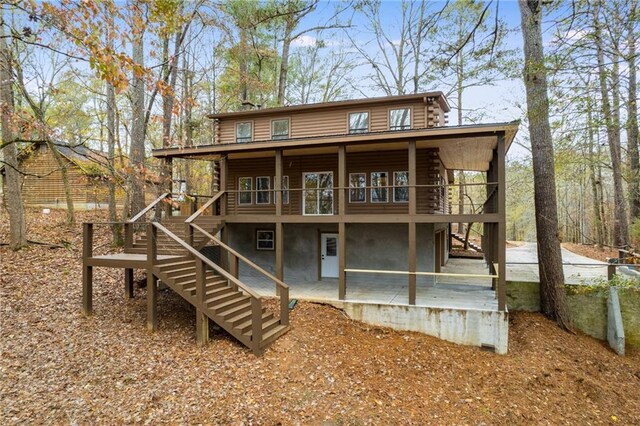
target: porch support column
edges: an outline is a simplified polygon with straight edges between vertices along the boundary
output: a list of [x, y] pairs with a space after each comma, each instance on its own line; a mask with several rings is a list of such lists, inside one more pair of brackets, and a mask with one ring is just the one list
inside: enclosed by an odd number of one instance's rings
[[157, 247], [156, 245], [157, 231], [153, 224], [148, 224], [147, 229], [147, 312], [147, 329], [151, 331], [157, 331], [157, 279], [153, 273], [154, 264], [156, 263], [157, 255]]
[[338, 276], [339, 280], [338, 293], [339, 300], [345, 300], [346, 296], [346, 225], [345, 221], [346, 217], [346, 190], [347, 182], [346, 175], [347, 171], [346, 162], [346, 147], [342, 144], [338, 149], [338, 211], [339, 215], [338, 246], [339, 265], [338, 266]]
[[499, 220], [497, 234], [498, 248], [497, 252], [498, 268], [498, 306], [500, 311], [504, 311], [506, 307], [506, 209], [505, 188], [506, 182], [505, 169], [505, 160], [506, 150], [504, 133], [499, 133], [497, 139], [497, 174], [498, 180], [497, 197], [497, 211], [499, 215]]
[[417, 199], [416, 176], [417, 172], [416, 159], [416, 142], [411, 140], [408, 144], [408, 171], [409, 199], [408, 210], [409, 214], [408, 233], [408, 276], [409, 304], [415, 305], [416, 301], [416, 275], [415, 275], [417, 263], [416, 242], [416, 227], [415, 216], [417, 212]]
[[134, 297], [134, 270], [131, 268], [126, 268], [124, 269], [125, 291], [125, 297], [129, 299], [135, 298]]
[[[169, 192], [171, 195], [173, 188], [173, 164], [172, 157], [165, 157], [164, 162], [164, 166], [162, 172], [164, 173], [162, 185], [164, 186], [164, 192]], [[170, 217], [172, 213], [172, 203], [168, 202], [166, 203], [162, 203], [162, 210], [160, 210], [164, 212], [165, 217]]]
[[[222, 153], [219, 163], [219, 191], [227, 191], [228, 165], [226, 155]], [[221, 196], [220, 203], [220, 213], [223, 221], [227, 213], [228, 196], [226, 192]], [[229, 261], [229, 254], [225, 252], [221, 247], [220, 249], [220, 266], [224, 269], [228, 271]], [[220, 230], [220, 237], [222, 242], [228, 245], [228, 229], [225, 223]]]
[[[282, 189], [283, 171], [283, 165], [282, 150], [278, 149], [275, 153], [275, 169], [274, 198], [276, 209], [275, 238], [275, 275], [279, 280], [284, 281], [284, 227], [282, 221], [283, 199]], [[276, 285], [276, 295], [280, 295], [280, 287]]]
[[92, 248], [93, 244], [93, 224], [89, 223], [83, 223], [83, 266], [82, 270], [83, 290], [82, 302], [84, 315], [88, 316], [92, 315], [93, 276], [93, 267], [86, 265], [92, 256], [93, 250]]

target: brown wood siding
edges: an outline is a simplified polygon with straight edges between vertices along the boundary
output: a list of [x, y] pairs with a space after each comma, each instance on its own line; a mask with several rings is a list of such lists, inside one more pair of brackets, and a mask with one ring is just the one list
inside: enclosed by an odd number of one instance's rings
[[389, 130], [388, 116], [391, 109], [410, 107], [412, 111], [412, 128], [423, 128], [427, 126], [426, 117], [427, 106], [421, 102], [406, 102], [372, 106], [365, 105], [331, 109], [324, 111], [296, 112], [285, 114], [271, 115], [266, 109], [264, 116], [247, 119], [222, 119], [219, 124], [220, 130], [220, 143], [235, 143], [235, 133], [236, 123], [248, 121], [253, 122], [253, 141], [271, 140], [271, 120], [288, 118], [290, 122], [290, 138], [296, 138], [313, 137], [348, 133], [348, 113], [369, 111], [369, 119], [370, 131], [375, 132]]
[[[272, 194], [270, 204], [256, 204], [255, 191], [251, 205], [238, 205], [236, 192], [240, 177], [251, 177], [254, 191], [256, 186], [256, 176], [271, 176], [270, 184], [273, 189], [275, 172], [275, 158], [258, 158], [229, 160], [229, 175], [227, 180], [228, 200], [228, 214], [275, 214], [275, 207]], [[283, 214], [302, 214], [302, 191], [293, 189], [301, 189], [303, 172], [333, 172], [334, 187], [338, 185], [337, 165], [339, 160], [337, 154], [308, 156], [287, 156], [283, 158], [283, 176], [289, 176], [290, 200], [288, 205], [283, 205]], [[408, 171], [408, 153], [404, 151], [386, 151], [382, 156], [379, 152], [348, 153], [346, 161], [347, 173], [366, 173], [367, 186], [371, 186], [371, 172], [388, 172], [389, 185], [393, 185], [393, 171]], [[393, 202], [393, 189], [389, 188], [388, 203], [371, 203], [371, 191], [367, 189], [365, 203], [348, 203], [348, 192], [346, 196], [347, 202], [346, 210], [347, 214], [387, 213], [394, 214], [408, 214], [408, 203]], [[440, 178], [440, 163], [435, 149], [417, 151], [417, 185], [437, 185]], [[417, 213], [428, 214], [437, 211], [440, 203], [439, 188], [417, 188]], [[338, 213], [338, 192], [334, 191], [334, 214]], [[346, 180], [348, 186], [348, 174]]]
[[[61, 172], [55, 159], [51, 152], [40, 148], [20, 163], [20, 170], [25, 173], [22, 186], [22, 194], [24, 202], [29, 205], [56, 204], [62, 208], [66, 208], [66, 197]], [[106, 183], [103, 179], [88, 176], [75, 164], [63, 156], [62, 160], [67, 168], [67, 174], [74, 203], [94, 203], [107, 206], [108, 202], [108, 189]], [[154, 188], [146, 188], [145, 201], [149, 202], [156, 198]], [[125, 192], [119, 187], [116, 191], [116, 203], [123, 204]], [[4, 178], [2, 187], [6, 188], [6, 183]]]

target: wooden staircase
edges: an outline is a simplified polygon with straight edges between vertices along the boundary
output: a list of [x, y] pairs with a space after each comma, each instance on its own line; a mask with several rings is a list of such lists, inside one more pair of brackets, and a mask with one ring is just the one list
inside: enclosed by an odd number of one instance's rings
[[[122, 223], [125, 233], [125, 253], [93, 256], [93, 226], [97, 223], [83, 223], [83, 311], [87, 316], [92, 314], [93, 272], [94, 266], [120, 268], [125, 269], [125, 295], [133, 298], [133, 269], [146, 269], [147, 281], [147, 326], [149, 330], [157, 331], [157, 281], [160, 280], [196, 308], [196, 334], [199, 344], [209, 340], [209, 319], [257, 354], [262, 353], [267, 346], [289, 330], [289, 287], [282, 281], [218, 239], [215, 235], [225, 225], [216, 212], [220, 210], [220, 203], [226, 200], [225, 191], [220, 191], [190, 216], [170, 216], [159, 222], [141, 222], [145, 217], [165, 199], [169, 197], [169, 193], [163, 194], [130, 220]], [[275, 283], [275, 295], [279, 302], [273, 304], [273, 312], [263, 306], [262, 297], [238, 279], [240, 261]], [[207, 245], [217, 246], [220, 251], [219, 262], [215, 262], [199, 251]], [[202, 216], [209, 208], [214, 216]]]
[[[184, 247], [164, 234], [159, 234], [156, 241], [157, 245], [158, 254], [165, 255], [186, 255]], [[184, 224], [188, 216], [173, 216], [162, 219], [161, 223], [177, 236], [183, 240], [188, 241], [187, 231], [188, 227]], [[217, 216], [200, 216], [195, 223], [211, 234], [215, 234], [221, 229], [224, 224]], [[131, 247], [125, 247], [125, 253], [131, 253], [146, 254], [147, 250], [147, 233], [141, 233], [135, 237]], [[201, 248], [209, 241], [202, 233], [194, 232], [192, 246], [197, 249]]]
[[[482, 247], [474, 243], [473, 241], [469, 240], [468, 243], [469, 248], [479, 253], [483, 253]], [[463, 235], [456, 233], [452, 232], [451, 236], [456, 240], [464, 244], [465, 238]]]
[[[253, 329], [254, 323], [251, 296], [245, 293], [227, 279], [211, 270], [206, 270], [204, 280], [204, 302], [201, 309], [205, 315], [238, 340], [248, 347], [253, 348]], [[194, 306], [199, 305], [196, 296], [197, 283], [196, 260], [187, 257], [156, 266], [153, 274], [173, 290]], [[260, 318], [261, 338], [258, 349], [262, 350], [290, 329], [289, 325], [282, 324], [281, 320], [262, 306]]]

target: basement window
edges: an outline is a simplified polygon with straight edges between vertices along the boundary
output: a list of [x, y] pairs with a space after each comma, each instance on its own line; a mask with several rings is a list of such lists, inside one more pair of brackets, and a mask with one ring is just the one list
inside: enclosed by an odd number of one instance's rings
[[274, 237], [275, 231], [271, 230], [256, 230], [256, 250], [274, 250], [275, 245], [274, 241]]

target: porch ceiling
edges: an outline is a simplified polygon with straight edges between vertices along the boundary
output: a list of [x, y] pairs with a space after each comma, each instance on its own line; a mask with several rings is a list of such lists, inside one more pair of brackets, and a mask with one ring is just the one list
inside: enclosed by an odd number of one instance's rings
[[443, 139], [417, 140], [417, 148], [439, 148], [439, 156], [445, 168], [451, 170], [487, 171], [493, 155], [493, 151], [497, 145], [497, 136], [487, 136], [483, 137], [467, 137], [452, 139]]

